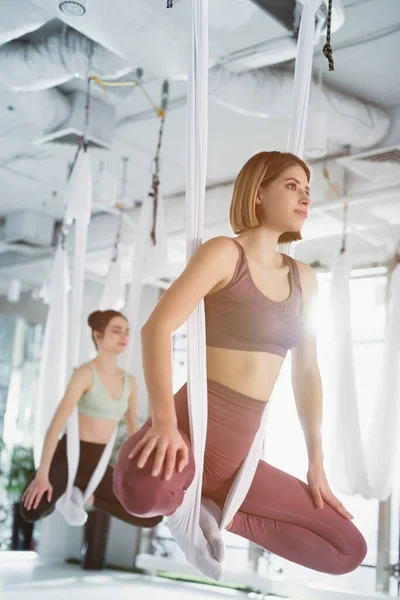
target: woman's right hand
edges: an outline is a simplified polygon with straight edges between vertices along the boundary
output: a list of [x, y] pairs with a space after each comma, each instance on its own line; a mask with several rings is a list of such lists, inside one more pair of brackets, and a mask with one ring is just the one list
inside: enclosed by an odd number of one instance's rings
[[129, 455], [130, 460], [141, 453], [137, 462], [138, 468], [143, 468], [154, 449], [155, 451], [155, 457], [152, 472], [152, 476], [159, 476], [165, 461], [164, 479], [169, 480], [173, 476], [176, 463], [178, 472], [180, 472], [185, 468], [189, 461], [189, 450], [187, 445], [180, 433], [176, 425], [167, 425], [153, 424], [146, 432], [142, 439], [136, 445]]
[[48, 475], [43, 474], [38, 471], [34, 479], [30, 483], [23, 494], [22, 501], [24, 505], [27, 510], [36, 509], [39, 505], [41, 499], [43, 495], [47, 493], [47, 501], [51, 502], [53, 492], [53, 488], [48, 479]]

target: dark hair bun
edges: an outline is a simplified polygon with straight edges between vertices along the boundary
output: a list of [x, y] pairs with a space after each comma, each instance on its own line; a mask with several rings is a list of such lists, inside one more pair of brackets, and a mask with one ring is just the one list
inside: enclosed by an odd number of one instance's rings
[[97, 310], [90, 314], [88, 318], [88, 323], [89, 327], [93, 330], [101, 330], [104, 319], [103, 316], [103, 311]]
[[110, 309], [105, 311], [97, 310], [90, 314], [88, 318], [88, 324], [91, 329], [98, 332], [103, 333], [112, 319], [116, 317], [121, 317], [127, 321], [126, 317], [118, 311]]

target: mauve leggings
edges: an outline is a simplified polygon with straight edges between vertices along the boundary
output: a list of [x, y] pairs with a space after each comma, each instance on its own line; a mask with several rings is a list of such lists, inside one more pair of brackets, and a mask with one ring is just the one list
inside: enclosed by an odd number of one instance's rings
[[[229, 530], [286, 559], [317, 571], [333, 574], [345, 574], [357, 568], [366, 556], [367, 547], [363, 536], [351, 521], [341, 516], [327, 504], [323, 509], [315, 508], [307, 484], [260, 459], [251, 487]], [[251, 445], [261, 420], [264, 403], [248, 397], [213, 381], [208, 380], [208, 424], [203, 477], [203, 495], [210, 498], [222, 508], [234, 477]], [[188, 417], [186, 384], [174, 395], [179, 429], [191, 439]], [[139, 483], [142, 490], [148, 488], [148, 494], [156, 503], [162, 491], [161, 479], [142, 472]], [[117, 466], [118, 477], [123, 477], [129, 489], [128, 477], [132, 477], [124, 457]], [[125, 443], [132, 449], [151, 425], [150, 419], [139, 431]], [[135, 507], [135, 496], [129, 495], [129, 510], [140, 515], [140, 506]], [[178, 484], [180, 476], [176, 474]]]

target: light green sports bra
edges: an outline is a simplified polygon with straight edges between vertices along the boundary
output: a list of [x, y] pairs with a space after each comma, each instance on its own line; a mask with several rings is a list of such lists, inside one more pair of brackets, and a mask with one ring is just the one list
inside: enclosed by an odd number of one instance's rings
[[119, 399], [112, 398], [102, 383], [99, 375], [93, 363], [90, 363], [93, 373], [93, 384], [91, 389], [81, 397], [78, 406], [78, 412], [92, 417], [119, 421], [125, 413], [127, 409], [131, 390], [127, 373], [125, 371], [123, 390]]

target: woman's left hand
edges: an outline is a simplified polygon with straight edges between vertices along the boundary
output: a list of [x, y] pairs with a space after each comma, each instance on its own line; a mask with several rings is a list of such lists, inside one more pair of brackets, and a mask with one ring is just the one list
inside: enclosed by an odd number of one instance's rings
[[342, 516], [348, 519], [352, 519], [354, 518], [334, 495], [329, 486], [324, 469], [322, 465], [310, 465], [307, 474], [307, 479], [316, 507], [322, 509], [325, 501], [329, 505]]

